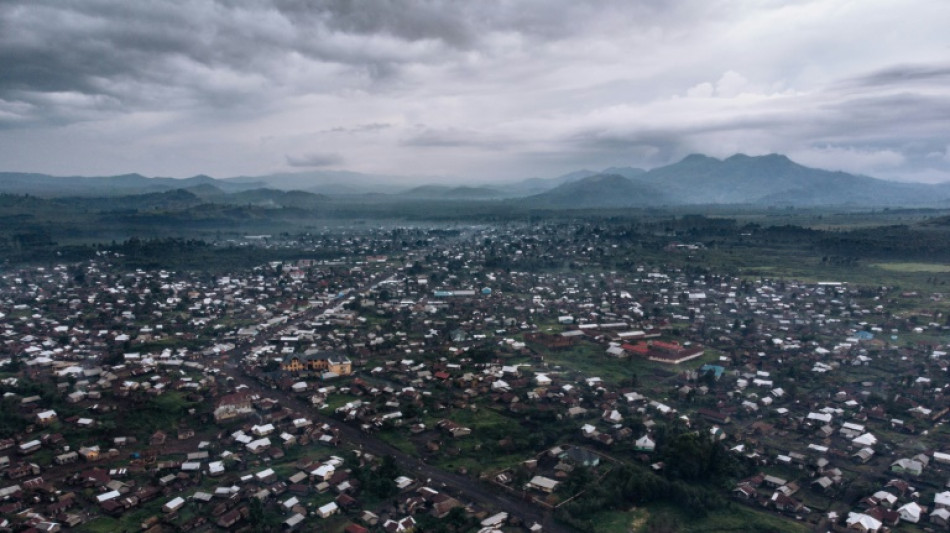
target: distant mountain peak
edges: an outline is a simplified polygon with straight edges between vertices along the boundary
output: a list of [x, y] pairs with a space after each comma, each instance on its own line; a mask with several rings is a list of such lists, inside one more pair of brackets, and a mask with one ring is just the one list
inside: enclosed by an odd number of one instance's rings
[[722, 161], [729, 163], [740, 163], [756, 161], [774, 163], [790, 163], [794, 164], [794, 162], [784, 155], [776, 153], [771, 153], [759, 156], [752, 156], [742, 153], [736, 153]]
[[719, 162], [718, 159], [702, 154], [694, 153], [688, 155], [681, 160], [681, 163], [698, 163], [715, 162]]

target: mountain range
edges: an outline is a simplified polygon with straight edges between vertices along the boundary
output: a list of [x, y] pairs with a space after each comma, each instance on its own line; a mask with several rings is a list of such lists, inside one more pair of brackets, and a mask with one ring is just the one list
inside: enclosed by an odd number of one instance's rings
[[432, 201], [505, 202], [540, 208], [602, 208], [691, 205], [823, 206], [950, 206], [950, 183], [930, 184], [896, 182], [803, 166], [782, 155], [749, 156], [738, 154], [722, 160], [695, 153], [676, 163], [648, 170], [626, 167], [613, 167], [599, 171], [581, 170], [552, 178], [531, 178], [514, 182], [485, 185], [408, 185], [405, 177], [338, 171], [318, 171], [220, 179], [202, 175], [184, 179], [150, 178], [137, 174], [102, 177], [59, 177], [40, 174], [0, 172], [0, 193], [25, 194], [48, 198], [75, 198], [78, 203], [109, 205], [104, 199], [140, 195], [130, 207], [150, 206], [154, 208], [210, 203], [308, 209], [329, 202], [407, 202]]

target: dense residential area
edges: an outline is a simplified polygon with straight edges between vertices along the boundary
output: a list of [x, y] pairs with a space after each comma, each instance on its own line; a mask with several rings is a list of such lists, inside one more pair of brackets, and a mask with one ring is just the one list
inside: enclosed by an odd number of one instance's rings
[[745, 275], [727, 267], [718, 272], [701, 260], [708, 245], [671, 234], [646, 254], [621, 226], [558, 222], [530, 226], [497, 224], [446, 228], [327, 230], [310, 257], [285, 258], [303, 239], [256, 236], [232, 244], [281, 257], [249, 268], [183, 270], [130, 266], [127, 247], [103, 248], [94, 259], [0, 269], [0, 386], [0, 528], [6, 531], [215, 531], [454, 532], [627, 531], [637, 522], [672, 531], [699, 517], [712, 524], [734, 517], [773, 531], [933, 531], [950, 529], [950, 447], [947, 443], [948, 330], [944, 294], [889, 285]]

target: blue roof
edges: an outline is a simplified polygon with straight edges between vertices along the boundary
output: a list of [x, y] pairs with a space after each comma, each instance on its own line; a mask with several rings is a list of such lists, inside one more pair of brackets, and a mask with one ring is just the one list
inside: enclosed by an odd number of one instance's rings
[[717, 379], [721, 377], [725, 370], [725, 368], [718, 365], [704, 364], [700, 369], [700, 373], [704, 374], [709, 371], [713, 371]]

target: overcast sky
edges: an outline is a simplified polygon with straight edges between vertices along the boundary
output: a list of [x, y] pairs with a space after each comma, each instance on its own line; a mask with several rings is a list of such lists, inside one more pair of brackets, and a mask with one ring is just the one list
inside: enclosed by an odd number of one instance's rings
[[802, 164], [909, 181], [950, 181], [950, 3], [946, 0], [617, 0], [309, 1], [173, 0], [3, 0], [0, 4], [0, 170], [41, 172], [62, 175], [97, 175], [136, 172], [151, 176], [185, 177], [201, 173], [219, 177], [321, 169], [341, 169], [386, 174], [458, 177], [474, 182], [563, 174], [580, 168], [666, 165], [694, 152], [712, 155], [783, 153]]

